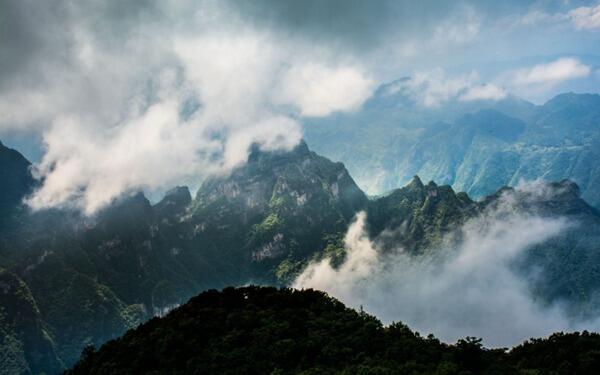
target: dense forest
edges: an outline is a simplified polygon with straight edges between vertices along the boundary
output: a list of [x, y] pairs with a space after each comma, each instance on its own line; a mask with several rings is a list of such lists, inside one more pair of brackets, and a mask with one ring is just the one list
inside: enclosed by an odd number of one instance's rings
[[479, 338], [468, 337], [452, 345], [441, 342], [431, 335], [424, 337], [400, 322], [385, 326], [377, 319], [364, 312], [347, 308], [340, 302], [320, 291], [250, 286], [241, 288], [227, 288], [222, 291], [210, 290], [200, 294], [162, 318], [154, 318], [118, 339], [110, 341], [98, 350], [91, 347], [85, 349], [79, 362], [66, 375], [89, 374], [285, 374], [519, 374], [596, 374], [600, 364], [600, 335], [595, 333], [556, 333], [548, 338], [530, 340], [512, 349], [486, 349]]

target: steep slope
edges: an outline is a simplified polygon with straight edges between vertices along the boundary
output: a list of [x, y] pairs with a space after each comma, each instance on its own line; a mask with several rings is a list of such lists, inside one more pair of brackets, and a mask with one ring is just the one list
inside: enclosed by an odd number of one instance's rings
[[204, 183], [196, 196], [191, 220], [195, 226], [195, 240], [209, 248], [218, 248], [222, 257], [239, 262], [240, 271], [260, 282], [273, 282], [287, 279], [290, 272], [298, 271], [307, 259], [323, 250], [332, 237], [341, 237], [356, 212], [366, 206], [367, 198], [357, 186], [341, 163], [334, 163], [310, 151], [303, 141], [291, 152], [266, 153], [255, 150], [250, 156], [247, 164], [226, 177], [212, 179]]
[[465, 115], [456, 120], [455, 124], [450, 125], [445, 129], [439, 131], [413, 146], [408, 158], [404, 160], [401, 168], [410, 172], [441, 183], [453, 185], [460, 191], [465, 191], [478, 197], [491, 193], [500, 187], [505, 185], [506, 178], [511, 178], [518, 162], [518, 158], [509, 153], [504, 152], [506, 147], [516, 141], [525, 129], [525, 123], [494, 110], [484, 110], [474, 113]]
[[81, 360], [68, 374], [191, 373], [214, 374], [494, 374], [594, 374], [600, 364], [600, 335], [587, 333], [559, 334], [527, 342], [511, 351], [484, 349], [476, 338], [468, 338], [453, 345], [442, 344], [432, 336], [424, 338], [400, 323], [385, 327], [376, 319], [364, 313], [352, 310], [321, 292], [311, 290], [297, 291], [286, 289], [247, 287], [238, 289], [229, 288], [219, 292], [213, 290], [201, 294], [161, 319], [154, 319], [122, 337], [108, 343], [98, 350], [88, 349]]
[[63, 364], [56, 352], [55, 344], [41, 316], [39, 309], [26, 284], [15, 275], [0, 267], [0, 367], [3, 373], [28, 374], [37, 374], [44, 371], [55, 373], [63, 369]]
[[34, 186], [34, 180], [29, 171], [30, 162], [17, 151], [4, 146], [0, 141], [0, 228], [6, 217], [12, 214], [19, 205], [24, 197], [31, 192]]
[[454, 230], [477, 213], [477, 205], [464, 193], [456, 194], [450, 186], [439, 186], [431, 181], [425, 186], [417, 175], [407, 186], [394, 190], [387, 195], [371, 201], [368, 208], [368, 221], [371, 237], [381, 236], [385, 237], [385, 243], [395, 247], [399, 246], [413, 253], [418, 253], [430, 248], [437, 246], [444, 235]]

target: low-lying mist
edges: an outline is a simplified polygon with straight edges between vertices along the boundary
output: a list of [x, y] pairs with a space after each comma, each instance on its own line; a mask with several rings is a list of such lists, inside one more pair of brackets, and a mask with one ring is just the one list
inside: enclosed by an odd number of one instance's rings
[[528, 338], [548, 335], [553, 332], [599, 328], [598, 321], [573, 321], [559, 304], [549, 305], [536, 300], [530, 290], [531, 278], [516, 272], [514, 264], [530, 247], [549, 240], [576, 224], [564, 218], [552, 218], [520, 213], [514, 208], [509, 199], [505, 199], [504, 203], [465, 223], [458, 232], [446, 237], [439, 248], [429, 249], [420, 255], [409, 254], [400, 248], [384, 252], [382, 244], [385, 238], [370, 239], [366, 227], [366, 212], [359, 213], [345, 235], [346, 259], [341, 266], [334, 268], [328, 259], [310, 264], [294, 282], [295, 288], [313, 288], [323, 290], [352, 307], [361, 308], [388, 323], [400, 320], [423, 334], [431, 333], [448, 343], [467, 336], [482, 337], [485, 345], [492, 347], [512, 346]]

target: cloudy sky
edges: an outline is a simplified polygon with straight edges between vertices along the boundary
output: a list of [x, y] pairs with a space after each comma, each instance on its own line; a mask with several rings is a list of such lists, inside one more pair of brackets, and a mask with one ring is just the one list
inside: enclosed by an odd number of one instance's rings
[[425, 108], [449, 100], [497, 100], [513, 94], [540, 104], [560, 91], [596, 92], [600, 78], [600, 3], [593, 1], [399, 1], [319, 0], [295, 1], [264, 0], [198, 1], [58, 1], [0, 0], [0, 140], [19, 148], [36, 163], [36, 172], [45, 182], [29, 203], [34, 207], [74, 205], [91, 214], [123, 192], [139, 189], [156, 192], [180, 183], [194, 184], [204, 176], [225, 172], [245, 161], [250, 144], [257, 143], [264, 149], [290, 149], [302, 136], [302, 119], [327, 116], [335, 112], [356, 111], [380, 84], [411, 76], [408, 85]]

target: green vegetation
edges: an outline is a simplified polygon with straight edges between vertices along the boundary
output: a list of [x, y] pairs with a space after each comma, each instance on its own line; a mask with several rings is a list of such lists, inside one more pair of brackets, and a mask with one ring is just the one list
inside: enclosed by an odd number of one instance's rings
[[600, 169], [597, 163], [600, 157], [600, 95], [567, 93], [556, 96], [543, 105], [536, 105], [512, 96], [498, 101], [479, 101], [471, 102], [453, 101], [434, 107], [423, 107], [403, 91], [393, 90], [395, 82], [380, 87], [375, 94], [360, 111], [306, 121], [305, 138], [315, 151], [333, 160], [342, 160], [360, 186], [371, 194], [378, 194], [408, 183], [414, 174], [425, 180], [450, 185], [457, 191], [465, 191], [472, 197], [479, 198], [491, 194], [503, 185], [515, 185], [522, 179], [531, 181], [540, 178], [551, 182], [567, 178], [576, 182], [581, 186], [583, 198], [595, 207], [600, 208]]
[[[77, 213], [64, 210], [50, 210], [29, 214], [20, 206], [13, 207], [0, 230], [0, 267], [5, 269], [12, 284], [24, 286], [11, 289], [7, 296], [22, 303], [4, 303], [0, 352], [13, 373], [59, 370], [75, 363], [86, 344], [97, 347], [156, 315], [161, 315], [204, 290], [252, 283], [281, 286], [290, 285], [309, 262], [327, 257], [337, 267], [345, 258], [343, 238], [356, 213], [362, 210], [367, 212], [367, 230], [383, 251], [392, 251], [399, 246], [416, 254], [434, 250], [445, 235], [457, 231], [464, 222], [501, 201], [501, 193], [511, 191], [506, 188], [480, 202], [474, 202], [464, 193], [456, 193], [448, 186], [425, 184], [417, 177], [405, 187], [369, 200], [356, 185], [342, 164], [332, 162], [312, 152], [303, 143], [290, 152], [252, 152], [248, 163], [225, 176], [205, 181], [193, 200], [187, 188], [179, 187], [169, 192], [161, 202], [153, 205], [141, 194], [125, 195], [92, 218], [83, 218]], [[517, 210], [548, 216], [560, 215], [579, 225], [571, 228], [561, 236], [530, 250], [517, 266], [525, 275], [532, 270], [541, 271], [531, 287], [540, 301], [564, 301], [573, 314], [597, 315], [595, 292], [600, 289], [600, 215], [580, 198], [577, 185], [563, 181], [547, 187], [555, 193], [532, 202], [514, 191]], [[27, 173], [28, 164], [0, 164], [0, 169], [22, 168], [18, 174]], [[25, 186], [20, 192], [20, 200], [32, 186]], [[22, 324], [22, 317], [31, 317], [32, 324]]]
[[386, 327], [373, 317], [346, 307], [320, 291], [249, 287], [236, 289], [228, 288], [220, 292], [213, 290], [202, 293], [163, 318], [155, 318], [120, 338], [109, 342], [97, 351], [91, 348], [85, 350], [81, 359], [66, 375], [89, 374], [129, 374], [134, 373], [157, 374], [350, 374], [448, 374], [464, 375], [475, 374], [544, 374], [553, 375], [596, 374], [600, 364], [600, 335], [588, 333], [556, 334], [547, 339], [533, 339], [509, 351], [500, 349], [492, 350], [482, 347], [480, 339], [469, 337], [452, 345], [445, 344], [431, 336], [424, 338], [399, 322]]

